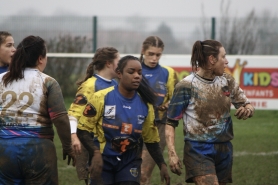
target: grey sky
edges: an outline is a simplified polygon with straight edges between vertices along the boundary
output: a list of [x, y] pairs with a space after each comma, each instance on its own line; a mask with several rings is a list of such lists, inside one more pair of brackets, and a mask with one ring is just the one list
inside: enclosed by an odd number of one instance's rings
[[[45, 15], [46, 16], [57, 15], [61, 14], [65, 15], [98, 16], [129, 16], [174, 17], [198, 17], [202, 15], [202, 7], [203, 5], [205, 15], [209, 17], [215, 16], [216, 17], [220, 15], [220, 5], [222, 0], [28, 0], [24, 1], [20, 0], [1, 0], [0, 12], [0, 16], [7, 16], [25, 14]], [[253, 9], [259, 14], [265, 10], [276, 16], [278, 15], [278, 0], [224, 0], [224, 4], [230, 3], [229, 15], [240, 17], [244, 16]]]

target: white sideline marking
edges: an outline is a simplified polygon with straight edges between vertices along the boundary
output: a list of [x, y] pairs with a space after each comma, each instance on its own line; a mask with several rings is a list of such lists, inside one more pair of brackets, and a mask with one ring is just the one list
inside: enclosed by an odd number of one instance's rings
[[242, 152], [234, 152], [233, 156], [237, 157], [242, 156], [252, 155], [255, 156], [267, 156], [278, 155], [278, 151], [269, 152], [265, 152], [253, 153], [244, 151]]
[[71, 166], [73, 165], [69, 165], [65, 167], [58, 167], [58, 170], [71, 170], [75, 168], [76, 167]]

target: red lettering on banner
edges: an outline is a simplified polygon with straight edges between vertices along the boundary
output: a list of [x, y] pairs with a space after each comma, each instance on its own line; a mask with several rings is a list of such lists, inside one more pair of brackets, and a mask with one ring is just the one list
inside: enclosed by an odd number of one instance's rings
[[262, 106], [263, 108], [267, 108], [267, 102], [263, 101], [265, 102], [262, 102]]
[[250, 103], [256, 108], [267, 108], [267, 101], [251, 101]]

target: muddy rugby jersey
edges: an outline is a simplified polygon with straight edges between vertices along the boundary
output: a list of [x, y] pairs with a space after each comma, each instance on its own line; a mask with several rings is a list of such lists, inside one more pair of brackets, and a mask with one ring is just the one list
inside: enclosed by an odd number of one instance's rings
[[64, 103], [64, 101], [60, 87], [57, 81], [53, 78], [43, 73], [36, 69], [30, 68], [26, 68], [24, 71], [24, 79], [15, 80], [7, 85], [7, 87], [4, 86], [2, 79], [5, 73], [0, 74], [1, 81], [0, 86], [0, 138], [26, 137], [39, 138], [48, 138], [53, 139], [54, 133], [52, 126], [52, 120], [67, 113]]
[[249, 102], [243, 91], [231, 75], [225, 74], [222, 76], [216, 76], [213, 81], [206, 80], [193, 73], [185, 78], [176, 85], [173, 96], [170, 102], [167, 117], [171, 120], [178, 120], [183, 118], [185, 139], [186, 140], [202, 142], [225, 142], [231, 140], [233, 137], [233, 130], [230, 112], [231, 103], [237, 108], [249, 103]]

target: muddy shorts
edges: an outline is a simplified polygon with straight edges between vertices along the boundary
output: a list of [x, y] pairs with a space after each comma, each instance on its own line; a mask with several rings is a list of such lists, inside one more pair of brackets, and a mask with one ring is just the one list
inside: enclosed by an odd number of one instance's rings
[[[129, 181], [140, 184], [141, 170], [141, 166], [142, 160], [140, 156], [140, 148], [136, 149], [128, 150], [120, 156], [108, 156], [102, 155], [103, 161], [102, 179], [105, 185], [106, 184], [113, 184], [125, 181]], [[90, 185], [97, 185], [97, 183], [92, 180], [90, 180]]]
[[29, 184], [35, 184], [54, 185], [58, 184], [58, 180], [57, 161], [56, 152], [54, 144], [51, 140], [47, 139], [35, 138], [11, 138], [9, 139], [0, 139], [0, 184], [10, 185]]
[[186, 182], [193, 182], [193, 177], [206, 175], [209, 174], [215, 174], [217, 177], [219, 182], [226, 183], [232, 183], [232, 172], [233, 152], [233, 147], [231, 142], [217, 143], [205, 143], [189, 141], [185, 141], [184, 150], [184, 157], [183, 162], [185, 166], [186, 174]]

